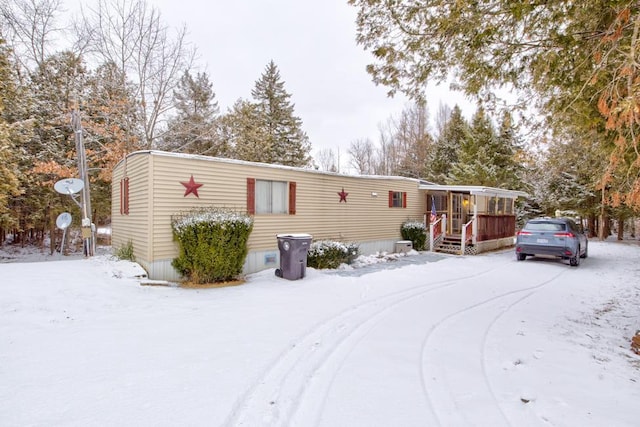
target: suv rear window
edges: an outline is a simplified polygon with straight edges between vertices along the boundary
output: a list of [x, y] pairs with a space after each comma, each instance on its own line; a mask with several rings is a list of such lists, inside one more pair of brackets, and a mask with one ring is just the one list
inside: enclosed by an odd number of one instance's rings
[[565, 224], [560, 223], [548, 222], [530, 222], [526, 224], [525, 229], [529, 230], [538, 231], [565, 231]]

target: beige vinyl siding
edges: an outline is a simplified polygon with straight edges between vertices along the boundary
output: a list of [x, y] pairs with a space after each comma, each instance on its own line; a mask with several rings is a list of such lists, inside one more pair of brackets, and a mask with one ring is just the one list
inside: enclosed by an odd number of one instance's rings
[[[296, 215], [255, 214], [254, 230], [249, 241], [250, 250], [270, 249], [276, 247], [276, 233], [310, 233], [317, 239], [337, 239], [345, 241], [360, 241], [400, 238], [400, 224], [407, 219], [422, 219], [425, 208], [424, 198], [419, 196], [417, 181], [403, 178], [351, 177], [302, 170], [192, 156], [175, 156], [152, 151], [153, 201], [153, 260], [175, 257], [178, 249], [172, 238], [170, 222], [171, 215], [195, 207], [215, 206], [246, 211], [246, 179], [271, 180], [297, 183], [296, 200]], [[406, 192], [408, 201], [406, 208], [388, 208], [388, 191]], [[203, 184], [198, 190], [199, 198], [191, 194], [184, 198], [185, 187], [179, 182], [187, 182], [193, 173], [195, 182]], [[343, 188], [348, 194], [346, 203], [340, 203], [338, 194]], [[377, 197], [371, 197], [372, 192], [377, 193]]]
[[[365, 244], [376, 250], [385, 250], [400, 238], [400, 225], [408, 219], [422, 220], [426, 209], [424, 194], [418, 189], [418, 180], [394, 177], [369, 177], [347, 176], [301, 169], [197, 156], [180, 155], [153, 151], [132, 153], [127, 160], [127, 175], [129, 179], [129, 215], [120, 215], [120, 181], [124, 174], [124, 162], [120, 162], [114, 170], [112, 192], [112, 242], [114, 250], [132, 240], [137, 261], [155, 278], [175, 277], [175, 273], [170, 266], [171, 260], [177, 256], [178, 246], [172, 239], [171, 216], [196, 207], [219, 207], [247, 211], [247, 179], [296, 182], [296, 215], [257, 214], [249, 242], [250, 258], [254, 271], [271, 266], [263, 263], [265, 254], [277, 254], [277, 233], [310, 233], [315, 240], [328, 239]], [[389, 191], [406, 193], [408, 208], [389, 208]], [[192, 194], [185, 197], [185, 188], [180, 182], [188, 182], [193, 174], [196, 183], [203, 184], [198, 189], [199, 198]], [[346, 203], [340, 201], [339, 193], [343, 189], [348, 194]]]
[[149, 220], [150, 209], [149, 205], [151, 198], [149, 191], [150, 178], [148, 168], [151, 160], [150, 156], [140, 155], [132, 155], [126, 161], [126, 175], [129, 179], [129, 215], [121, 215], [120, 210], [120, 182], [124, 175], [125, 164], [122, 160], [114, 170], [112, 182], [112, 247], [116, 250], [131, 240], [133, 245], [136, 258], [143, 262], [152, 259], [150, 250], [151, 244], [148, 237], [151, 224]]
[[[297, 214], [291, 217], [260, 215], [255, 216], [256, 226], [260, 231], [251, 236], [250, 244], [256, 248], [272, 248], [275, 234], [280, 233], [311, 233], [315, 240], [328, 239], [347, 241], [360, 241], [396, 238], [400, 236], [400, 224], [408, 218], [421, 219], [424, 211], [423, 202], [418, 195], [417, 184], [411, 181], [392, 179], [364, 178], [337, 176], [324, 176], [311, 173], [290, 174], [297, 183]], [[397, 191], [406, 192], [408, 200], [407, 209], [399, 208], [388, 208], [388, 191]], [[343, 190], [348, 193], [347, 202], [341, 202], [338, 193]], [[377, 197], [372, 197], [371, 193], [377, 193]]]
[[[154, 156], [153, 169], [154, 200], [152, 237], [154, 242], [154, 259], [163, 259], [177, 256], [177, 245], [173, 240], [171, 225], [171, 217], [184, 211], [199, 207], [218, 207], [246, 211], [246, 175], [241, 174], [229, 167], [234, 165], [223, 164], [211, 161], [180, 157], [158, 155]], [[185, 197], [185, 187], [180, 183], [189, 181], [192, 174], [196, 183], [204, 184], [198, 189], [199, 198], [192, 194]]]

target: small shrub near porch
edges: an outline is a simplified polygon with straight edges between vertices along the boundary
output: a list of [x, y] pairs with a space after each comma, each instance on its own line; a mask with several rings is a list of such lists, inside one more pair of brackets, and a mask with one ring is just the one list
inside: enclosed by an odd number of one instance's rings
[[412, 241], [414, 250], [421, 251], [425, 250], [426, 246], [426, 227], [424, 222], [414, 220], [410, 220], [403, 223], [401, 227], [401, 234], [403, 239]]
[[359, 248], [355, 243], [344, 243], [332, 241], [319, 241], [311, 244], [310, 248], [307, 255], [307, 266], [318, 269], [333, 269], [337, 268], [342, 264], [349, 264], [358, 256]]
[[198, 284], [222, 282], [236, 279], [241, 273], [248, 251], [247, 243], [253, 227], [253, 219], [246, 214], [214, 208], [189, 211], [176, 216], [172, 220], [172, 226], [174, 238], [179, 244], [179, 256], [173, 260], [172, 264], [174, 268], [191, 282]]

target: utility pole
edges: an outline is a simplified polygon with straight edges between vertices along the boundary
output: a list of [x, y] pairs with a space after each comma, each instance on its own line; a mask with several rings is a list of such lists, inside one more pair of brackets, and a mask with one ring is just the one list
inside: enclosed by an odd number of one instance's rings
[[85, 256], [93, 256], [95, 247], [95, 226], [92, 221], [91, 216], [90, 186], [87, 167], [86, 154], [83, 141], [83, 133], [80, 114], [76, 106], [72, 112], [71, 124], [74, 131], [77, 156], [77, 162], [79, 174], [79, 178], [84, 182], [84, 186], [82, 190], [82, 201], [81, 205], [82, 215], [81, 227], [83, 242], [83, 250]]

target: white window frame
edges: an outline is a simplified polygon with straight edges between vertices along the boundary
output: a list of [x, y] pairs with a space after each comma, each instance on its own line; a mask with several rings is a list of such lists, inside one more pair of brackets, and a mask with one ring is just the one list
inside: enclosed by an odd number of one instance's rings
[[288, 203], [288, 182], [284, 181], [277, 181], [256, 179], [255, 184], [255, 214], [288, 214], [289, 210]]

